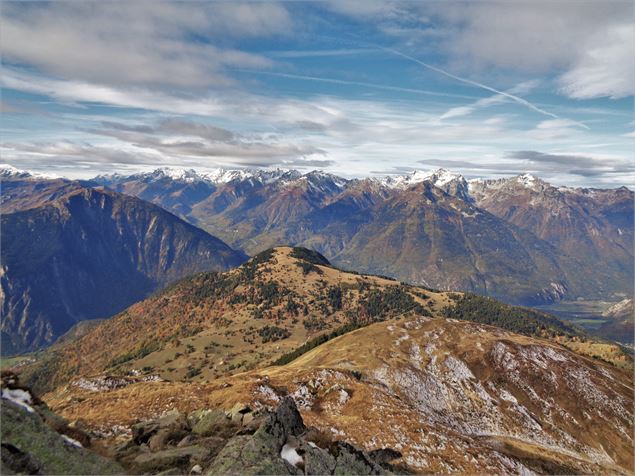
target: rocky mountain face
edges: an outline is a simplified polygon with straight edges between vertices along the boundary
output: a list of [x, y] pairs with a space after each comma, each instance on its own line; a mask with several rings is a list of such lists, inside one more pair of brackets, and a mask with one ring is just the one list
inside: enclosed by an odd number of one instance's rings
[[[270, 247], [290, 244], [315, 248], [335, 263], [351, 268], [388, 275], [441, 289], [460, 289], [492, 295], [514, 303], [536, 304], [577, 297], [604, 298], [627, 292], [633, 281], [633, 193], [627, 189], [603, 190], [557, 188], [527, 175], [495, 181], [466, 181], [462, 176], [442, 169], [430, 173], [415, 172], [409, 175], [381, 179], [345, 180], [329, 174], [313, 172], [304, 176], [295, 171], [221, 171], [205, 174], [188, 171], [161, 171], [127, 177], [100, 177], [98, 183], [151, 200], [248, 253], [256, 253]], [[194, 186], [206, 189], [194, 198], [180, 198]]]
[[552, 298], [552, 290], [565, 285], [565, 274], [560, 267], [559, 258], [554, 249], [535, 237], [464, 201], [451, 196], [428, 182], [423, 182], [381, 202], [373, 208], [371, 219], [359, 227], [343, 249], [336, 256], [336, 262], [347, 268], [358, 269], [366, 272], [387, 274], [409, 282], [422, 283], [428, 286], [443, 289], [457, 289], [476, 292], [502, 298], [515, 303], [533, 303]]
[[197, 271], [227, 269], [244, 261], [245, 255], [232, 249], [223, 242], [155, 205], [110, 191], [83, 187], [79, 184], [58, 180], [6, 180], [2, 181], [2, 266], [0, 270], [0, 298], [3, 353], [8, 354], [27, 351], [49, 344], [80, 320], [108, 317], [122, 310], [165, 284]]
[[611, 292], [622, 293], [632, 292], [633, 272], [633, 209], [634, 193], [624, 187], [614, 190], [558, 188], [528, 174], [511, 179], [499, 180], [471, 181], [469, 186], [470, 194], [477, 206], [533, 234], [552, 245], [575, 264], [566, 268], [568, 282], [581, 295], [592, 297], [608, 296]]

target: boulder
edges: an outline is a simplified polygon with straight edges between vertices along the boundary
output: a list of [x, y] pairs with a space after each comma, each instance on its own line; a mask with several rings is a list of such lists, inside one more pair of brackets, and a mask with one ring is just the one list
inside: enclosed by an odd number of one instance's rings
[[178, 448], [171, 448], [156, 452], [141, 453], [134, 458], [130, 464], [130, 469], [136, 473], [143, 473], [147, 472], [154, 473], [172, 468], [188, 469], [193, 465], [203, 461], [209, 456], [209, 450], [197, 445]]
[[180, 442], [187, 434], [183, 429], [170, 427], [159, 429], [148, 441], [148, 446], [151, 451], [155, 452], [164, 449], [168, 444]]
[[376, 463], [364, 452], [345, 442], [338, 441], [335, 448], [336, 460], [336, 465], [333, 474], [347, 475], [351, 474], [362, 475], [374, 475], [387, 474], [386, 470]]
[[234, 420], [238, 418], [242, 418], [242, 415], [251, 412], [251, 408], [248, 406], [242, 403], [238, 402], [233, 406], [231, 410], [227, 412], [227, 416], [231, 419]]
[[297, 474], [295, 469], [286, 464], [280, 456], [280, 451], [276, 438], [265, 433], [258, 435], [240, 435], [233, 438], [228, 442], [215, 459], [207, 471], [206, 475], [257, 475], [261, 474], [282, 475]]
[[283, 445], [289, 436], [298, 436], [304, 433], [306, 429], [301, 416], [295, 404], [294, 400], [290, 397], [286, 397], [280, 404], [274, 413], [270, 417], [256, 432], [256, 434], [262, 433], [266, 433], [276, 438], [279, 448]]
[[193, 412], [188, 416], [188, 422], [190, 423], [193, 433], [202, 436], [210, 436], [218, 434], [221, 427], [227, 426], [230, 420], [222, 410], [212, 409], [206, 409]]
[[172, 439], [180, 439], [191, 430], [186, 417], [178, 411], [174, 410], [165, 414], [158, 418], [138, 423], [132, 426], [133, 441], [137, 446], [149, 442], [151, 438], [161, 430], [167, 430], [163, 433], [168, 433], [172, 435]]
[[336, 459], [326, 450], [310, 444], [306, 443], [301, 446], [301, 451], [303, 454], [304, 460], [305, 474], [320, 475], [332, 474], [336, 465]]

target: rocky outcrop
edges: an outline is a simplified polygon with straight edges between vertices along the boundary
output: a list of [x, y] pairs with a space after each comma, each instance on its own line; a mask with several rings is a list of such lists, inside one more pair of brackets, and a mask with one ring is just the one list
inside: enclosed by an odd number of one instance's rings
[[401, 455], [391, 450], [366, 453], [345, 442], [327, 440], [313, 429], [306, 427], [292, 397], [286, 397], [273, 412], [263, 409], [254, 411], [238, 402], [228, 413], [217, 409], [204, 409], [195, 411], [186, 416], [174, 411], [156, 419], [139, 423], [132, 427], [132, 439], [117, 450], [117, 457], [130, 473], [193, 474], [203, 473], [207, 475], [239, 474], [243, 475], [272, 474], [278, 475], [315, 474], [385, 474], [391, 469], [390, 460], [397, 458]]

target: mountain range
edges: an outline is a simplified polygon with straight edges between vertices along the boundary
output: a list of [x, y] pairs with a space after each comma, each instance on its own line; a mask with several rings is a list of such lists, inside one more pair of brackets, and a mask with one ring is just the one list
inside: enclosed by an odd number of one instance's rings
[[630, 294], [633, 272], [633, 193], [625, 188], [608, 190], [555, 187], [530, 175], [496, 180], [469, 180], [443, 169], [394, 177], [351, 180], [316, 171], [305, 174], [291, 170], [218, 170], [206, 173], [166, 168], [140, 174], [101, 176], [89, 181], [73, 181], [39, 175], [1, 166], [2, 256], [2, 334], [4, 355], [33, 349], [49, 344], [80, 320], [108, 317], [176, 279], [199, 270], [226, 269], [242, 262], [247, 256], [223, 243], [253, 253], [278, 245], [303, 245], [319, 251], [340, 267], [378, 274], [437, 289], [474, 291], [519, 304], [540, 304], [565, 299], [611, 299]]
[[277, 245], [308, 246], [322, 253], [338, 265], [361, 271], [388, 275], [398, 279], [445, 290], [460, 289], [491, 295], [518, 304], [537, 304], [575, 298], [616, 300], [632, 293], [633, 271], [633, 192], [624, 187], [614, 190], [556, 187], [528, 174], [497, 180], [470, 180], [443, 169], [426, 173], [418, 171], [403, 176], [351, 180], [320, 172], [301, 173], [296, 171], [266, 170], [217, 171], [201, 174], [192, 170], [158, 169], [153, 172], [125, 176], [117, 175], [96, 177], [94, 183], [156, 203], [229, 243], [252, 254]]
[[1, 243], [0, 294], [2, 349], [4, 355], [32, 350], [51, 343], [76, 323], [88, 319], [109, 317], [171, 282], [196, 271], [228, 269], [243, 262], [247, 256], [159, 207], [143, 200], [104, 189], [86, 187], [77, 182], [55, 179], [45, 179], [13, 175], [2, 180], [1, 219], [2, 232]]

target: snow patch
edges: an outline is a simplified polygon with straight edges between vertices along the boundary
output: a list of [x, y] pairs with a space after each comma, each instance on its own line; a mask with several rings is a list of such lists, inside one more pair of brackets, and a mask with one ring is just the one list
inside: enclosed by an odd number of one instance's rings
[[276, 393], [270, 386], [264, 385], [259, 385], [261, 386], [257, 387], [256, 392], [258, 393], [268, 400], [274, 401], [275, 402], [279, 402], [280, 398]]
[[2, 398], [10, 401], [23, 408], [29, 412], [34, 414], [34, 410], [31, 405], [33, 404], [32, 396], [28, 391], [20, 389], [11, 389], [3, 388], [2, 391]]
[[291, 446], [287, 443], [282, 448], [280, 455], [282, 459], [283, 459], [293, 466], [297, 466], [304, 463], [303, 458], [297, 453], [296, 449]]
[[80, 448], [84, 447], [83, 446], [80, 442], [66, 435], [63, 434], [61, 435], [64, 440], [71, 445]]

